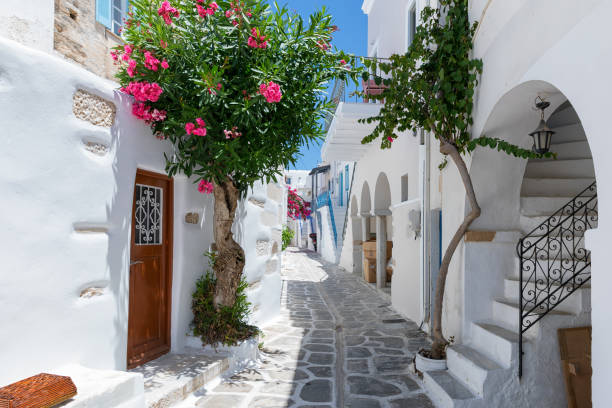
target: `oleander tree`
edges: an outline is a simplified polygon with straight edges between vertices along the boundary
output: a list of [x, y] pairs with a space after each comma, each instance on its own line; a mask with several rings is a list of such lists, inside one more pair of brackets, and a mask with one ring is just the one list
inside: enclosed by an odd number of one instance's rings
[[379, 114], [361, 121], [376, 124], [373, 132], [361, 141], [365, 144], [380, 138], [382, 149], [390, 148], [401, 133], [408, 131], [414, 134], [421, 128], [440, 141], [440, 152], [446, 157], [440, 167], [445, 168], [449, 157], [458, 170], [469, 202], [470, 210], [456, 231], [446, 249], [437, 278], [435, 298], [433, 334], [434, 340], [429, 356], [435, 359], [442, 359], [448, 342], [443, 335], [442, 314], [445, 285], [451, 259], [461, 240], [474, 220], [480, 216], [481, 210], [478, 203], [469, 171], [463, 157], [471, 154], [479, 147], [491, 148], [516, 157], [526, 158], [553, 157], [550, 153], [541, 155], [499, 139], [480, 135], [474, 138], [471, 133], [473, 98], [483, 66], [482, 61], [471, 57], [473, 38], [478, 23], [470, 23], [468, 13], [468, 0], [440, 0], [438, 8], [425, 7], [421, 15], [421, 22], [406, 55], [393, 55], [388, 62], [363, 61], [372, 72], [383, 72], [375, 81], [385, 86], [381, 95], [370, 95], [369, 98], [384, 101]]
[[231, 232], [239, 199], [259, 180], [270, 182], [280, 176], [283, 168], [294, 163], [302, 146], [318, 141], [324, 135], [320, 120], [334, 105], [324, 96], [328, 83], [338, 78], [356, 81], [359, 73], [355, 67], [355, 58], [331, 46], [332, 35], [336, 28], [325, 9], [315, 13], [306, 21], [282, 7], [257, 0], [216, 1], [202, 0], [130, 0], [131, 9], [122, 34], [126, 44], [113, 50], [112, 55], [119, 67], [117, 76], [123, 91], [134, 97], [133, 114], [150, 125], [155, 135], [170, 142], [174, 148], [174, 155], [166, 157], [168, 175], [180, 173], [195, 179], [201, 193], [214, 194], [214, 212], [216, 259], [213, 267], [216, 278], [214, 307], [233, 305], [245, 262], [245, 254]]

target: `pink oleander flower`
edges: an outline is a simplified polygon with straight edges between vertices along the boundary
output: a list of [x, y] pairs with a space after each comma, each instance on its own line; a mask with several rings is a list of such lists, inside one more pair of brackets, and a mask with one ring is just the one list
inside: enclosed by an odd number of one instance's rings
[[168, 62], [164, 59], [161, 63], [161, 67], [164, 69], [168, 69], [169, 67], [169, 66]]
[[223, 84], [219, 83], [217, 85], [217, 90], [221, 90], [222, 89], [222, 85]]
[[230, 18], [233, 14], [233, 11], [231, 10], [229, 10], [225, 12], [225, 14], [226, 18]]
[[388, 136], [387, 139], [390, 143], [393, 143], [394, 141], [394, 139], [390, 136]]
[[133, 50], [133, 46], [129, 44], [125, 44], [124, 46], [124, 50], [125, 54], [129, 57], [132, 54]]
[[133, 115], [149, 124], [153, 122], [157, 122], [162, 121], [166, 119], [167, 112], [164, 110], [152, 109], [148, 106], [143, 103], [135, 103], [132, 107], [132, 111]]
[[163, 91], [161, 87], [156, 83], [149, 83], [145, 81], [141, 82], [130, 82], [127, 87], [123, 88], [122, 87], [122, 91], [129, 94], [134, 96], [137, 101], [145, 102], [146, 101], [157, 102], [159, 98]]
[[162, 17], [167, 25], [171, 25], [172, 23], [172, 17], [178, 18], [180, 14], [178, 10], [172, 6], [167, 0], [163, 2], [161, 6], [158, 10], [158, 15]]
[[346, 65], [346, 61], [342, 59], [341, 61], [340, 59], [340, 64], [342, 65]]
[[193, 135], [202, 136], [206, 136], [207, 132], [208, 131], [204, 128], [197, 128], [192, 131]]
[[194, 129], [195, 129], [195, 125], [192, 123], [190, 122], [185, 124], [185, 129], [187, 134], [190, 135], [192, 134]]
[[152, 55], [150, 51], [145, 51], [144, 53], [145, 61], [144, 63], [145, 67], [153, 71], [157, 71], [158, 70], [158, 66], [160, 63], [160, 61]]
[[167, 116], [167, 112], [165, 110], [161, 110], [155, 109], [151, 112], [151, 115], [153, 119], [153, 121], [163, 121], [165, 120]]
[[206, 125], [204, 121], [200, 118], [196, 118], [196, 120], [197, 124], [201, 127], [205, 127]]
[[223, 132], [225, 136], [226, 139], [234, 139], [239, 137], [242, 136], [242, 133], [237, 131], [238, 128], [235, 126], [231, 129], [233, 130], [229, 130], [225, 129]]
[[166, 49], [168, 45], [168, 43], [163, 40], [160, 40], [160, 46], [164, 49]]
[[260, 85], [259, 93], [265, 97], [268, 103], [275, 103], [280, 102], [282, 97], [282, 93], [279, 85], [271, 81], [267, 84], [264, 83]]
[[268, 44], [266, 40], [266, 36], [260, 35], [260, 34], [257, 28], [252, 28], [251, 31], [251, 35], [248, 40], [247, 43], [249, 47], [254, 48], [258, 48], [263, 49], [267, 48]]
[[137, 63], [135, 60], [131, 59], [128, 62], [128, 66], [126, 70], [129, 77], [133, 78], [136, 72], [136, 69]]
[[110, 52], [111, 58], [115, 61], [119, 60], [118, 59], [118, 55], [116, 51], [112, 51]]
[[237, 20], [233, 20], [231, 21], [232, 25], [237, 26], [239, 25], [239, 22]]
[[212, 183], [208, 181], [204, 180], [201, 180], [198, 185], [198, 191], [203, 194], [205, 193], [210, 195], [213, 191], [214, 187]]

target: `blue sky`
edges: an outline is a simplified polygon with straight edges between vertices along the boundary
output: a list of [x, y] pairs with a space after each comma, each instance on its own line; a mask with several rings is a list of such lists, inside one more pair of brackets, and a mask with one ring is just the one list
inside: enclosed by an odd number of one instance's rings
[[[334, 24], [338, 26], [340, 30], [334, 34], [334, 38], [333, 43], [337, 48], [356, 55], [363, 56], [367, 54], [367, 16], [361, 11], [362, 0], [278, 0], [279, 5], [287, 4], [290, 9], [296, 11], [305, 18], [315, 11], [321, 9], [324, 5], [328, 11], [334, 18]], [[320, 160], [320, 146], [311, 147], [310, 149], [303, 147], [302, 152], [303, 156], [299, 158], [295, 168], [298, 169], [312, 169]]]

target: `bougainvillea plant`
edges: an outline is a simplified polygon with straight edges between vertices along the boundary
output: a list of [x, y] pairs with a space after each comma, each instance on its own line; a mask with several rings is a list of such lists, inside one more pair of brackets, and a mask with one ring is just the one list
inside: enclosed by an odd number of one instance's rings
[[296, 220], [301, 219], [306, 220], [311, 214], [310, 203], [305, 201], [302, 197], [297, 194], [297, 189], [293, 189], [290, 187], [288, 187], [287, 212], [287, 216], [291, 219]]
[[113, 50], [112, 55], [119, 67], [117, 77], [124, 91], [134, 97], [133, 114], [149, 125], [157, 137], [172, 143], [175, 153], [167, 159], [167, 173], [171, 176], [181, 172], [195, 180], [201, 192], [215, 194], [214, 216], [217, 257], [214, 270], [216, 276], [215, 305], [232, 306], [245, 262], [244, 251], [233, 238], [231, 230], [238, 200], [255, 182], [276, 180], [283, 168], [295, 162], [301, 146], [312, 143], [324, 137], [320, 119], [333, 107], [332, 103], [323, 97], [328, 83], [336, 78], [357, 80], [359, 73], [341, 61], [355, 62], [355, 57], [329, 47], [334, 27], [330, 16], [323, 10], [312, 15], [307, 23], [286, 9], [257, 0], [218, 1], [202, 0], [130, 0], [131, 9], [122, 34], [126, 44]]
[[[499, 139], [480, 135], [472, 137], [471, 129], [474, 94], [483, 65], [480, 59], [471, 58], [474, 34], [478, 23], [470, 23], [468, 12], [468, 0], [440, 0], [438, 8], [425, 7], [421, 15], [421, 22], [407, 53], [403, 55], [393, 55], [388, 62], [364, 61], [365, 65], [373, 71], [386, 73], [386, 78], [375, 78], [377, 84], [383, 83], [386, 89], [379, 95], [368, 95], [369, 98], [384, 101], [379, 114], [360, 122], [376, 123], [375, 130], [361, 141], [365, 144], [381, 137], [381, 148], [390, 148], [400, 132], [410, 131], [414, 135], [420, 128], [439, 140], [441, 153], [452, 160], [460, 175], [471, 210], [465, 217], [447, 246], [438, 275], [436, 285], [433, 332], [434, 341], [428, 356], [435, 359], [442, 359], [448, 342], [443, 336], [442, 311], [446, 279], [452, 257], [463, 237], [474, 220], [479, 217], [481, 212], [470, 175], [463, 156], [471, 154], [476, 148], [483, 147], [494, 149], [519, 158], [538, 158], [544, 156]], [[544, 157], [553, 157], [553, 153], [546, 153]], [[441, 167], [446, 166], [446, 158]]]

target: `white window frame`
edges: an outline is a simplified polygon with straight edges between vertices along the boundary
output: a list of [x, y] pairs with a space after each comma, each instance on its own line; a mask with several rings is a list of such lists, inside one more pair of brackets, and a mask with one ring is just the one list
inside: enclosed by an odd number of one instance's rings
[[[406, 52], [407, 52], [410, 45], [414, 39], [414, 34], [416, 31], [416, 26], [418, 25], [417, 0], [413, 0], [408, 3], [406, 8], [405, 19], [406, 24], [405, 25], [406, 29], [404, 39], [405, 37], [406, 44], [405, 48]], [[411, 15], [414, 11], [414, 28], [412, 22]]]

